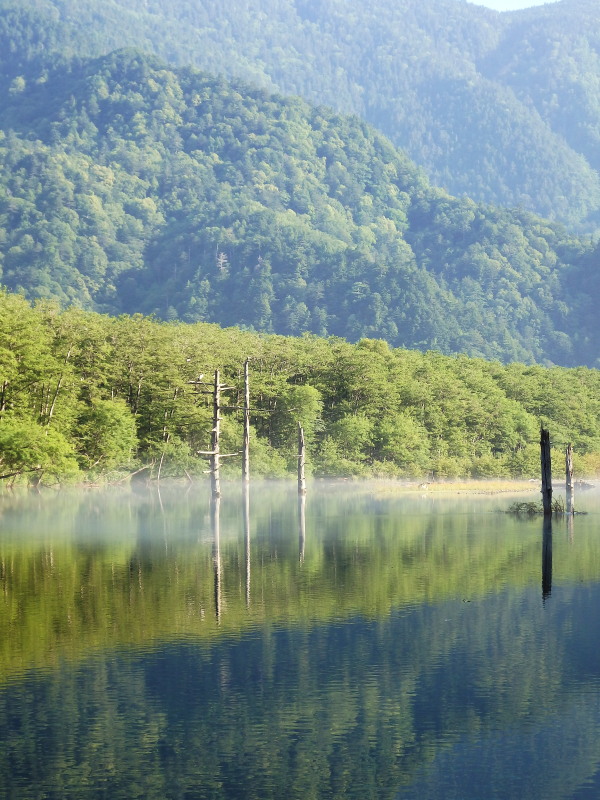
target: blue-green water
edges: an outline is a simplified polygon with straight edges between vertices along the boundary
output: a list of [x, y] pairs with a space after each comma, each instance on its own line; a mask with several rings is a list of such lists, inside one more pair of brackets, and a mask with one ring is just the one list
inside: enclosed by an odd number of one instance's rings
[[379, 485], [314, 485], [302, 510], [291, 485], [256, 484], [246, 504], [238, 485], [226, 486], [217, 516], [204, 486], [56, 493], [0, 497], [0, 798], [299, 798], [457, 798], [595, 798], [600, 796], [600, 501], [595, 493], [581, 494], [576, 506], [591, 513], [544, 528], [541, 519], [519, 519], [504, 513], [513, 497], [398, 496]]

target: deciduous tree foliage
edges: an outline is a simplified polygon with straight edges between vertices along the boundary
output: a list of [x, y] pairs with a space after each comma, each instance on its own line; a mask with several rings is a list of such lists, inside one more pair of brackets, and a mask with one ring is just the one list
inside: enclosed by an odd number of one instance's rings
[[30, 63], [26, 81], [17, 93], [0, 85], [0, 267], [4, 285], [33, 299], [49, 299], [109, 313], [151, 313], [168, 320], [205, 321], [276, 333], [385, 339], [395, 346], [426, 348], [510, 361], [595, 365], [598, 357], [598, 324], [593, 302], [598, 252], [592, 241], [574, 239], [559, 227], [521, 211], [493, 209], [431, 187], [416, 167], [384, 137], [361, 121], [187, 69], [175, 71], [152, 57], [121, 51], [94, 61]]
[[[381, 130], [426, 170], [431, 180], [453, 193], [501, 205], [518, 206], [590, 231], [598, 228], [600, 201], [599, 155], [600, 105], [598, 100], [600, 11], [596, 0], [570, 0], [503, 15], [474, 4], [449, 0], [371, 0], [351, 4], [337, 0], [220, 0], [164, 0], [160, 2], [77, 0], [0, 0], [0, 72], [12, 97], [23, 98], [30, 82], [40, 79], [28, 70], [32, 60], [54, 53], [62, 56], [98, 56], [127, 45], [151, 52], [176, 65], [193, 65], [211, 72], [244, 79], [267, 90], [299, 95], [314, 104], [326, 104], [342, 112], [358, 114]], [[334, 169], [347, 198], [353, 189], [344, 182], [344, 162]], [[101, 104], [97, 97], [89, 103], [91, 120]], [[141, 118], [138, 133], [147, 135]]]
[[[296, 423], [301, 422], [306, 429], [310, 467], [314, 475], [436, 477], [536, 476], [539, 470], [539, 424], [551, 429], [557, 470], [562, 472], [562, 449], [569, 440], [574, 443], [579, 474], [594, 472], [600, 462], [600, 372], [586, 368], [566, 369], [495, 362], [392, 348], [383, 340], [363, 339], [355, 346], [341, 339], [312, 336], [283, 337], [201, 323], [161, 322], [140, 315], [111, 317], [74, 309], [60, 311], [57, 305], [43, 300], [32, 306], [22, 296], [0, 293], [0, 364], [4, 365], [0, 419], [0, 469], [12, 480], [43, 482], [105, 479], [147, 467], [156, 476], [160, 465], [161, 475], [203, 474], [207, 464], [197, 451], [209, 450], [213, 403], [208, 386], [217, 367], [230, 388], [223, 399], [222, 445], [225, 452], [240, 452], [242, 440], [243, 362], [251, 358], [252, 422], [251, 450], [253, 474], [280, 475], [293, 472], [296, 465]], [[231, 475], [240, 471], [235, 458], [224, 465]]]

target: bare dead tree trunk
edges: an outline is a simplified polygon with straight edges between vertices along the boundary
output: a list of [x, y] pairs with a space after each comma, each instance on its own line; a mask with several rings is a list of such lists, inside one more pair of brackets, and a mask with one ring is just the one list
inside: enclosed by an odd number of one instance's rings
[[298, 428], [298, 495], [306, 495], [305, 463], [305, 445], [304, 432], [302, 427], [299, 423]]
[[[46, 427], [49, 427], [51, 420], [53, 416], [56, 404], [57, 399], [62, 386], [64, 376], [65, 375], [61, 374], [56, 387], [50, 407], [48, 411], [47, 416]], [[68, 351], [65, 358], [65, 364], [67, 364], [71, 356], [72, 351], [72, 347], [69, 347]]]
[[565, 457], [566, 473], [566, 513], [572, 515], [574, 512], [574, 493], [573, 470], [573, 447], [571, 443], [568, 443], [566, 447]]
[[207, 472], [211, 474], [211, 494], [213, 499], [221, 496], [220, 477], [220, 464], [222, 458], [233, 457], [238, 457], [240, 452], [225, 454], [220, 453], [220, 424], [222, 419], [221, 412], [223, 406], [221, 406], [221, 393], [224, 391], [230, 391], [236, 387], [220, 384], [220, 371], [217, 369], [214, 374], [214, 382], [211, 384], [201, 384], [199, 380], [189, 381], [195, 385], [212, 385], [212, 390], [201, 393], [206, 394], [211, 394], [213, 399], [213, 419], [211, 433], [211, 449], [207, 451], [200, 450], [196, 451], [198, 455], [207, 456], [210, 460], [210, 468]]
[[220, 437], [220, 423], [221, 419], [220, 410], [220, 397], [221, 387], [219, 370], [215, 370], [213, 397], [213, 425], [211, 439], [211, 484], [212, 496], [216, 498], [220, 497], [220, 445], [219, 441]]
[[250, 479], [250, 458], [249, 453], [250, 431], [250, 398], [249, 375], [249, 359], [247, 358], [244, 363], [244, 420], [243, 441], [242, 464], [242, 481], [247, 484]]
[[547, 516], [552, 514], [552, 488], [551, 465], [550, 436], [549, 431], [542, 427], [540, 433], [541, 465], [543, 514]]
[[51, 405], [47, 413], [46, 427], [49, 427], [54, 411], [56, 403], [60, 390], [62, 386], [63, 376], [61, 375], [57, 384], [56, 389], [54, 393]]

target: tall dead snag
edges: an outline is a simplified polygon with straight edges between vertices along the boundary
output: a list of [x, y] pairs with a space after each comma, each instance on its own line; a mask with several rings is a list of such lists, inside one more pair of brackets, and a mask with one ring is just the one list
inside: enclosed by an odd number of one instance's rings
[[573, 470], [573, 447], [571, 443], [567, 443], [565, 454], [566, 476], [566, 513], [571, 515], [574, 514], [574, 493]]
[[[214, 381], [210, 392], [202, 392], [213, 395], [213, 423], [211, 433], [211, 449], [208, 451], [197, 451], [198, 455], [208, 456], [210, 460], [211, 490], [213, 499], [220, 497], [220, 462], [222, 458], [229, 457], [238, 456], [240, 453], [220, 454], [220, 442], [221, 404], [221, 392], [233, 389], [234, 387], [225, 385], [220, 383], [220, 374], [219, 369], [215, 370]], [[191, 381], [196, 387], [200, 385], [212, 385], [210, 384], [203, 384], [197, 381]]]
[[250, 479], [249, 465], [250, 461], [249, 454], [250, 430], [250, 399], [249, 376], [249, 358], [244, 361], [244, 415], [243, 438], [242, 467], [242, 480], [246, 485]]
[[543, 512], [545, 516], [552, 515], [552, 488], [551, 465], [550, 436], [549, 431], [541, 427], [540, 434], [541, 462], [542, 494]]
[[305, 447], [304, 432], [302, 427], [299, 423], [298, 428], [298, 494], [302, 496], [306, 494], [305, 463]]
[[221, 391], [220, 376], [219, 370], [215, 370], [213, 394], [213, 426], [211, 436], [211, 452], [210, 456], [211, 474], [211, 491], [214, 498], [220, 497], [220, 424], [221, 420], [220, 409], [220, 395]]

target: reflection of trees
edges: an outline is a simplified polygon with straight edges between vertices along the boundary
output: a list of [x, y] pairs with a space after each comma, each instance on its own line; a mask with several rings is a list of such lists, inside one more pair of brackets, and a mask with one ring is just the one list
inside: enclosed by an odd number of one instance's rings
[[[562, 611], [560, 632], [547, 622], [558, 604], [539, 605], [540, 524], [519, 522], [505, 515], [427, 514], [419, 503], [374, 501], [346, 491], [323, 499], [316, 491], [303, 510], [292, 488], [256, 499], [251, 521], [248, 504], [222, 501], [211, 520], [208, 498], [172, 497], [163, 489], [163, 517], [151, 496], [125, 503], [98, 495], [74, 508], [57, 503], [51, 521], [62, 534], [43, 534], [27, 543], [8, 512], [0, 547], [0, 587], [4, 613], [0, 615], [0, 654], [4, 677], [13, 676], [0, 695], [0, 800], [15, 786], [22, 796], [94, 796], [160, 798], [195, 796], [210, 798], [392, 798], [431, 767], [443, 786], [444, 763], [454, 763], [453, 743], [459, 735], [466, 751], [477, 740], [487, 761], [504, 730], [526, 745], [529, 774], [537, 773], [539, 796], [562, 798], [596, 768], [595, 727], [600, 710], [594, 697], [600, 661], [596, 646], [600, 624], [577, 625], [597, 589], [582, 589]], [[555, 581], [596, 580], [599, 570], [595, 541], [587, 542], [583, 517], [575, 547], [562, 537], [555, 544]], [[115, 534], [77, 535], [89, 518], [114, 525]], [[49, 522], [43, 502], [26, 523], [30, 533]], [[311, 536], [302, 538], [301, 510], [308, 516]], [[24, 671], [38, 665], [52, 669], [24, 676]]]
[[[472, 599], [498, 591], [508, 583], [516, 589], [539, 585], [539, 531], [535, 523], [517, 522], [503, 515], [425, 514], [421, 503], [406, 500], [390, 505], [348, 492], [332, 493], [326, 502], [318, 492], [311, 494], [308, 513], [311, 534], [303, 545], [297, 496], [290, 490], [274, 488], [271, 495], [257, 493], [253, 506], [251, 539], [249, 511], [244, 503], [221, 501], [218, 561], [215, 557], [208, 498], [162, 492], [165, 515], [159, 514], [154, 496], [90, 495], [77, 506], [58, 500], [46, 506], [41, 501], [22, 523], [11, 511], [4, 514], [4, 531], [0, 544], [0, 583], [5, 613], [0, 614], [0, 674], [6, 677], [30, 668], [84, 656], [91, 651], [124, 645], [147, 646], [161, 640], [191, 635], [209, 641], [226, 632], [240, 634], [247, 627], [275, 623], [307, 621], [313, 623], [357, 615], [383, 618], [394, 609], [455, 598]], [[555, 580], [594, 580], [600, 572], [596, 544], [581, 532], [574, 548], [561, 538], [554, 544]], [[218, 593], [215, 605], [215, 568], [218, 564]], [[219, 606], [219, 627], [212, 611]], [[30, 532], [22, 537], [20, 525]]]
[[[454, 765], [453, 743], [460, 737], [462, 759], [478, 748], [491, 765], [498, 786], [508, 776], [501, 772], [502, 752], [490, 755], [506, 731], [526, 753], [530, 796], [558, 798], [572, 795], [573, 788], [596, 768], [595, 730], [600, 707], [596, 697], [594, 679], [576, 660], [584, 634], [569, 632], [554, 635], [540, 625], [538, 592], [534, 587], [517, 598], [507, 591], [470, 605], [459, 601], [395, 612], [383, 619], [264, 629], [260, 636], [222, 637], [210, 647], [178, 643], [131, 655], [100, 656], [74, 667], [66, 665], [50, 674], [12, 684], [0, 693], [0, 717], [7, 722], [0, 730], [0, 787], [14, 786], [17, 776], [23, 796], [93, 796], [163, 798], [193, 796], [219, 798], [392, 798], [425, 771]], [[439, 774], [434, 792], [420, 795], [442, 797], [448, 775]], [[597, 624], [584, 635], [590, 647], [598, 638]], [[516, 753], [511, 775], [523, 768], [522, 753]]]

